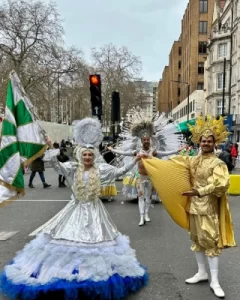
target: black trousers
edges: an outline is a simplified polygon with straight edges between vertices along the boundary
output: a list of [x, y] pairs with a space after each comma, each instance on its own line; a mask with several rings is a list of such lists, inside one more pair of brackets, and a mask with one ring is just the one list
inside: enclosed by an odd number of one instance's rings
[[63, 175], [59, 175], [58, 179], [59, 183], [60, 184], [64, 184], [65, 183], [65, 179], [66, 179]]

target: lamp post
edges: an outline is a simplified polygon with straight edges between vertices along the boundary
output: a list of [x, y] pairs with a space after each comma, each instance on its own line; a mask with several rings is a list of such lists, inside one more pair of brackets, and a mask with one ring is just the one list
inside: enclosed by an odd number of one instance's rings
[[57, 103], [58, 107], [57, 116], [57, 123], [59, 123], [59, 111], [60, 113], [59, 109], [59, 106], [60, 102], [59, 104], [60, 100], [60, 75], [61, 74], [57, 73], [58, 75], [58, 79], [57, 83], [58, 87], [58, 92], [57, 101], [58, 99]]
[[[60, 110], [59, 112], [60, 96], [60, 75], [70, 73], [72, 73], [76, 71], [76, 69], [72, 68], [73, 69], [68, 69], [60, 71], [58, 70], [55, 71], [55, 74], [57, 74], [57, 84], [58, 94], [57, 98], [58, 102], [57, 103], [58, 107], [57, 114], [57, 123], [59, 123], [59, 118]], [[58, 52], [56, 48], [53, 46], [52, 45], [51, 50], [52, 54], [57, 61], [59, 62], [61, 56]], [[62, 113], [63, 111], [63, 100], [62, 102]]]
[[[54, 72], [57, 74], [57, 103], [58, 107], [57, 114], [57, 123], [59, 123], [60, 107], [59, 108], [60, 104], [60, 75], [71, 73], [75, 72], [75, 70], [61, 70], [63, 71], [58, 71]], [[63, 111], [63, 100], [62, 102], [62, 113]]]
[[222, 116], [226, 115], [225, 114], [225, 89], [226, 73], [226, 57], [224, 57], [224, 64], [223, 79], [223, 83], [222, 98]]
[[190, 84], [186, 82], [181, 81], [177, 81], [171, 80], [171, 82], [173, 82], [181, 84], [186, 84], [187, 86], [187, 123], [189, 120], [189, 110], [190, 94]]

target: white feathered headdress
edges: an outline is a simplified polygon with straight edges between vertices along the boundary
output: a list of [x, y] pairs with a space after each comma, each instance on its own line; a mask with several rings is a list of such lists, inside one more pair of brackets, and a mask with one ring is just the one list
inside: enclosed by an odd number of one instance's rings
[[83, 147], [86, 145], [93, 145], [96, 149], [100, 145], [103, 139], [103, 135], [101, 127], [101, 124], [98, 119], [90, 118], [86, 118], [82, 120], [77, 120], [72, 123], [73, 127], [73, 136], [75, 140], [79, 145]]
[[141, 141], [142, 137], [147, 136], [151, 138], [152, 142], [152, 147], [156, 148], [156, 150], [167, 151], [171, 151], [179, 148], [182, 143], [183, 139], [181, 134], [175, 134], [180, 132], [178, 124], [174, 122], [163, 113], [157, 113], [152, 119], [147, 117], [145, 112], [139, 107], [132, 109], [133, 113], [130, 120], [124, 123], [122, 127], [122, 131], [120, 135], [122, 139], [122, 147], [130, 149], [138, 149], [141, 145]]

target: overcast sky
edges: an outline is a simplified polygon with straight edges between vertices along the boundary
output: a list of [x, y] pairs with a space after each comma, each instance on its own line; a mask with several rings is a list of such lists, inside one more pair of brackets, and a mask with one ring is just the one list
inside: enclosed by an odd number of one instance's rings
[[67, 45], [74, 45], [82, 49], [85, 54], [87, 61], [92, 47], [100, 47], [108, 43], [112, 43], [118, 46], [126, 46], [134, 54], [141, 58], [143, 65], [143, 70], [141, 75], [145, 80], [156, 81], [160, 79], [164, 66], [168, 64], [168, 55], [174, 40], [178, 40], [181, 29], [181, 20], [188, 2], [188, 0], [86, 0], [56, 0], [63, 21], [65, 33], [65, 38]]

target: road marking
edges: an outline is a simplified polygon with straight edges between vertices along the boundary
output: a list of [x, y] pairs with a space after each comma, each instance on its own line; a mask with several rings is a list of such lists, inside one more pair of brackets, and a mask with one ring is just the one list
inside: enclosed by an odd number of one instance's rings
[[0, 232], [0, 241], [5, 241], [11, 237], [19, 232], [20, 231], [2, 231], [4, 232]]
[[36, 200], [24, 200], [22, 199], [20, 200], [21, 199], [14, 201], [16, 202], [51, 202], [49, 201], [56, 202], [68, 202], [73, 200], [55, 200], [51, 199], [47, 200], [38, 200], [40, 199]]

